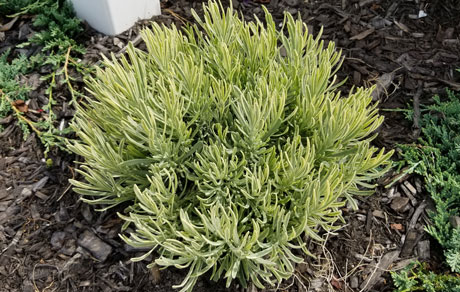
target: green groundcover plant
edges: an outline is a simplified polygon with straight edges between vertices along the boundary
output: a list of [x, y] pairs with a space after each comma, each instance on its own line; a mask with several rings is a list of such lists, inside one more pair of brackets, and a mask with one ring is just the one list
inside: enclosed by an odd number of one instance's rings
[[447, 99], [441, 100], [439, 96], [432, 97], [435, 103], [424, 108], [420, 123], [422, 131], [422, 137], [417, 145], [401, 145], [402, 153], [405, 162], [410, 166], [416, 166], [414, 172], [425, 177], [426, 187], [436, 205], [436, 211], [431, 214], [433, 224], [427, 227], [427, 231], [439, 242], [444, 249], [447, 263], [453, 272], [460, 273], [460, 227], [456, 227], [450, 222], [460, 214], [460, 101], [460, 95], [448, 90]]
[[428, 265], [424, 263], [415, 262], [410, 264], [398, 273], [392, 273], [392, 278], [396, 288], [393, 292], [411, 292], [415, 291], [436, 292], [460, 292], [460, 278], [458, 275], [442, 274], [436, 274], [428, 269]]
[[181, 31], [156, 24], [141, 33], [148, 49], [147, 53], [130, 46], [125, 57], [105, 61], [105, 69], [99, 69], [95, 78], [87, 82], [91, 95], [77, 112], [73, 126], [80, 139], [69, 145], [70, 149], [85, 159], [79, 170], [85, 180], [71, 180], [75, 190], [86, 202], [102, 205], [105, 209], [124, 203], [125, 213], [120, 215], [136, 229], [129, 235], [122, 236], [131, 246], [152, 248], [142, 259], [155, 250], [159, 255], [154, 264], [165, 267], [187, 268], [189, 272], [182, 283], [175, 287], [189, 292], [200, 275], [209, 272], [213, 280], [225, 278], [228, 286], [236, 278], [244, 287], [250, 281], [257, 286], [272, 285], [290, 277], [294, 271], [294, 264], [302, 261], [302, 252], [310, 254], [306, 247], [306, 239], [321, 240], [320, 230], [333, 231], [343, 219], [340, 208], [349, 203], [356, 206], [353, 196], [372, 193], [370, 181], [384, 173], [388, 167], [390, 154], [369, 145], [382, 121], [375, 104], [371, 105], [371, 89], [358, 88], [344, 98], [336, 90], [335, 73], [339, 67], [341, 59], [332, 42], [326, 47], [320, 38], [308, 34], [305, 24], [286, 13], [282, 28], [279, 32], [270, 14], [266, 10], [265, 20], [246, 23], [231, 9], [212, 1], [204, 7], [204, 19], [193, 13], [197, 23]]

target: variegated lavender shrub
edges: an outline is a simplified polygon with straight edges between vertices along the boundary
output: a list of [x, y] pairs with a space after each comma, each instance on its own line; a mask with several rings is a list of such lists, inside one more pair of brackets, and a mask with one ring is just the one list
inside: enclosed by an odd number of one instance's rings
[[272, 285], [290, 277], [294, 270], [294, 264], [303, 261], [300, 250], [309, 255], [304, 239], [322, 240], [317, 232], [335, 230], [343, 220], [340, 209], [348, 202], [355, 206], [353, 196], [372, 193], [370, 182], [386, 170], [390, 154], [370, 146], [375, 131], [382, 122], [375, 105], [371, 105], [371, 89], [358, 88], [344, 98], [336, 89], [335, 75], [341, 59], [332, 42], [326, 48], [320, 38], [307, 34], [306, 25], [286, 14], [282, 31], [278, 31], [270, 14], [266, 11], [265, 22], [245, 22], [230, 8], [225, 10], [215, 1], [205, 6], [204, 20], [195, 15], [197, 24], [182, 31], [153, 24], [153, 28], [141, 32], [148, 52], [129, 47], [126, 58], [106, 60], [105, 65], [88, 84], [91, 95], [77, 113], [74, 127], [80, 139], [69, 148], [85, 159], [79, 171], [85, 179], [72, 181], [74, 189], [85, 201], [110, 208], [123, 202], [127, 207], [121, 216], [135, 228], [135, 232], [121, 237], [134, 247], [147, 247], [160, 254], [154, 264], [166, 267], [188, 268], [189, 272], [184, 281], [176, 287], [190, 292], [199, 276], [209, 271], [213, 280], [226, 278], [228, 285], [236, 278], [245, 286], [250, 281], [257, 286]]

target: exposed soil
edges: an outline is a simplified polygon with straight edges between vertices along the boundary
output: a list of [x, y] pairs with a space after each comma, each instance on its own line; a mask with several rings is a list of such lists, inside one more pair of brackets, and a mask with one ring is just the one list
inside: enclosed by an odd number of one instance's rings
[[[41, 144], [34, 133], [25, 140], [15, 118], [11, 116], [0, 121], [4, 129], [0, 136], [0, 291], [176, 291], [170, 286], [180, 283], [187, 271], [148, 269], [145, 265], [153, 260], [154, 254], [142, 262], [134, 263], [129, 259], [142, 253], [129, 247], [118, 237], [122, 223], [114, 211], [94, 212], [92, 208], [78, 200], [78, 196], [70, 189], [68, 179], [75, 177], [75, 157], [63, 151], [54, 151], [48, 154], [53, 161], [52, 167], [46, 165]], [[397, 148], [397, 143], [412, 143], [419, 136], [416, 116], [413, 124], [405, 120], [402, 112], [388, 110], [429, 103], [433, 94], [444, 94], [446, 87], [460, 90], [460, 74], [454, 70], [460, 67], [460, 14], [454, 1], [360, 0], [325, 0], [316, 2], [296, 0], [234, 0], [233, 5], [250, 21], [255, 13], [260, 19], [264, 15], [260, 4], [264, 2], [278, 23], [283, 20], [283, 11], [299, 15], [307, 23], [310, 33], [317, 34], [323, 25], [324, 42], [334, 41], [343, 52], [344, 63], [338, 74], [341, 79], [348, 78], [342, 89], [345, 93], [355, 86], [370, 86], [376, 84], [375, 100], [386, 118], [375, 144], [380, 147]], [[433, 207], [423, 186], [423, 181], [413, 176], [404, 176], [389, 188], [385, 188], [399, 173], [391, 173], [379, 181], [380, 186], [374, 196], [359, 199], [359, 210], [343, 209], [347, 224], [335, 235], [323, 235], [328, 239], [324, 245], [312, 244], [311, 249], [318, 255], [317, 259], [306, 258], [304, 264], [298, 265], [296, 276], [278, 286], [280, 291], [392, 291], [392, 285], [388, 270], [395, 270], [416, 259], [429, 262], [435, 270], [442, 270], [442, 257], [436, 244], [422, 229], [428, 221], [426, 211]], [[87, 50], [82, 62], [94, 63], [100, 60], [100, 54], [121, 53], [128, 40], [135, 40], [144, 22], [116, 38], [103, 36], [88, 28], [81, 36], [81, 42], [86, 44]], [[190, 8], [201, 11], [201, 1], [176, 0], [163, 3], [163, 15], [152, 19], [165, 24], [182, 26], [184, 22], [192, 22]], [[14, 46], [25, 41], [32, 32], [30, 16], [19, 19], [11, 29], [5, 32], [0, 43], [0, 54], [11, 47], [13, 55], [21, 52]], [[45, 93], [46, 85], [37, 78], [49, 72], [45, 69], [19, 78], [34, 88], [28, 108], [39, 110], [47, 101]], [[58, 104], [55, 109], [60, 120], [68, 122], [73, 113], [66, 104], [71, 100], [67, 89], [63, 86], [56, 89]], [[204, 275], [193, 291], [246, 291], [236, 283], [226, 290], [224, 283], [213, 283]], [[88, 238], [99, 245], [95, 248], [87, 246], [84, 241]], [[39, 113], [28, 112], [27, 117], [33, 120], [38, 118]], [[83, 90], [82, 80], [77, 80], [74, 86], [79, 90]], [[36, 47], [20, 51], [27, 54], [33, 54]]]

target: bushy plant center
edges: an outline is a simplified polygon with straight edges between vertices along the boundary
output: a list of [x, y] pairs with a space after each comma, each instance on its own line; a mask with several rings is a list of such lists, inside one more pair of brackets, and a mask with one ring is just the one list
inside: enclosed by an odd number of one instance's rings
[[155, 264], [189, 269], [188, 276], [177, 287], [190, 292], [199, 276], [209, 271], [213, 280], [226, 278], [228, 286], [236, 278], [245, 286], [249, 281], [260, 287], [274, 284], [293, 275], [294, 264], [303, 261], [301, 250], [308, 255], [305, 239], [321, 240], [319, 230], [333, 230], [342, 219], [340, 208], [349, 202], [354, 205], [353, 196], [372, 193], [363, 189], [374, 187], [368, 182], [384, 173], [390, 154], [370, 146], [375, 131], [382, 122], [375, 105], [371, 105], [371, 89], [358, 88], [344, 98], [337, 91], [334, 75], [339, 66], [340, 56], [331, 41], [326, 48], [320, 38], [308, 34], [306, 25], [286, 14], [283, 28], [279, 32], [270, 14], [266, 12], [265, 21], [245, 22], [230, 8], [224, 10], [218, 3], [210, 2], [205, 8], [204, 20], [195, 15], [197, 23], [183, 31], [153, 24], [153, 28], [141, 32], [148, 52], [129, 47], [127, 58], [107, 60], [103, 69], [88, 84], [91, 96], [77, 114], [74, 127], [81, 139], [69, 147], [86, 159], [79, 170], [85, 181], [72, 181], [74, 188], [87, 202], [112, 207], [121, 203], [130, 204], [122, 218], [135, 227], [135, 232], [123, 238], [132, 246], [153, 248], [159, 255]]

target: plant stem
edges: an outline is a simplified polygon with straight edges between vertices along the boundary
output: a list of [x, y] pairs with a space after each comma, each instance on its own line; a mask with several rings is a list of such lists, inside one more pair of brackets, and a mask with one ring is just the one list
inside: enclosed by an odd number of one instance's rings
[[21, 111], [17, 109], [13, 102], [9, 99], [7, 95], [3, 93], [3, 92], [0, 88], [0, 96], [5, 98], [11, 105], [17, 117], [25, 122], [30, 126], [33, 131], [37, 133], [38, 137], [42, 135], [42, 132], [35, 127], [33, 122], [24, 117]]

